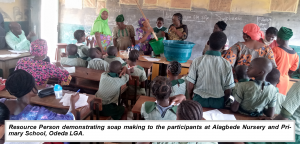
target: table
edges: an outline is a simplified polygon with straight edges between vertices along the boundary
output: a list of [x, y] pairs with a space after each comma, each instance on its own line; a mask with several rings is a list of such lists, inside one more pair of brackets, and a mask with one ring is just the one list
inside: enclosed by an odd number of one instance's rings
[[[140, 96], [140, 97], [137, 101], [135, 105], [133, 106], [132, 111], [135, 114], [137, 114], [137, 118], [135, 119], [139, 120], [140, 118], [141, 107], [144, 102], [149, 101], [155, 102], [157, 100], [153, 97], [143, 96]], [[228, 109], [217, 109], [220, 111], [224, 114], [233, 114], [237, 120], [261, 120], [259, 119], [264, 117], [252, 117], [245, 115], [243, 115], [239, 113], [235, 113]], [[211, 110], [215, 110], [214, 109], [210, 108], [203, 108], [203, 112]]]
[[[37, 94], [37, 96], [31, 98], [30, 103], [32, 104], [44, 106], [53, 108], [62, 109], [68, 110], [70, 108], [67, 106], [63, 106], [62, 103], [58, 102], [61, 100], [55, 98], [55, 95], [48, 96], [43, 98], [40, 98]], [[77, 114], [76, 119], [77, 120], [82, 120], [91, 114], [92, 114], [92, 109], [93, 101], [95, 97], [95, 95], [91, 95], [87, 94], [88, 98], [89, 97], [87, 101], [89, 105], [87, 106], [76, 109]], [[3, 91], [0, 91], [0, 98], [12, 99], [16, 99], [16, 97], [9, 94], [9, 92], [5, 90], [1, 90]], [[74, 92], [64, 91], [64, 93], [76, 93]], [[38, 87], [39, 90], [44, 88], [42, 88], [42, 87]]]
[[[14, 57], [8, 57], [0, 58], [0, 70], [1, 68], [3, 72], [3, 76], [2, 77], [5, 79], [7, 79], [9, 75], [9, 69], [15, 68], [16, 66], [16, 64], [20, 58], [27, 57], [31, 56], [30, 55], [30, 53], [28, 52], [24, 53], [23, 52], [20, 56]], [[6, 50], [0, 50], [0, 54], [2, 55], [7, 54], [13, 54], [13, 53], [8, 51], [8, 49], [4, 49]], [[1, 77], [1, 74], [0, 76]]]

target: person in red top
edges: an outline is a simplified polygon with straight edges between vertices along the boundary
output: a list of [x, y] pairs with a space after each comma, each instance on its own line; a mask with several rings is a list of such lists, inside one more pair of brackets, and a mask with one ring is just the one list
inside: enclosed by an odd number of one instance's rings
[[275, 39], [277, 35], [278, 31], [275, 27], [269, 27], [266, 32], [265, 38], [264, 39], [262, 38], [259, 39], [259, 42], [265, 43], [264, 44], [269, 46], [273, 49], [274, 47], [278, 47], [278, 45]]
[[275, 61], [277, 65], [277, 68], [280, 72], [280, 81], [277, 86], [279, 88], [279, 92], [282, 94], [286, 95], [288, 90], [289, 79], [289, 75], [296, 71], [298, 66], [299, 61], [299, 57], [295, 51], [293, 50], [295, 49], [290, 48], [288, 44], [289, 43], [289, 39], [293, 36], [293, 33], [291, 29], [285, 27], [281, 27], [281, 28], [278, 33], [277, 38], [278, 47], [273, 48], [274, 58], [275, 56]]

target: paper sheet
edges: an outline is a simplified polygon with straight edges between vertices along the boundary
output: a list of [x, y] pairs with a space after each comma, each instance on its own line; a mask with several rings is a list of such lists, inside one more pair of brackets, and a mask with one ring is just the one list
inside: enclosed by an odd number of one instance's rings
[[149, 61], [160, 61], [162, 59], [152, 58], [148, 56], [142, 56]]
[[82, 0], [65, 0], [65, 8], [69, 8], [82, 9], [83, 5]]
[[213, 114], [224, 114], [217, 109], [213, 110], [211, 110], [209, 111], [203, 112], [203, 118], [205, 118], [207, 120], [213, 120], [212, 115]]
[[75, 67], [64, 67], [64, 69], [65, 69], [70, 73], [75, 73]]
[[28, 52], [30, 51], [25, 51], [27, 50], [23, 51], [11, 50], [9, 50], [10, 52], [19, 54]]
[[[88, 100], [88, 96], [87, 96], [83, 94], [79, 94], [79, 98], [77, 102], [75, 103], [75, 107], [76, 109], [84, 106], [88, 105], [87, 100]], [[70, 94], [66, 93], [60, 101], [60, 103], [63, 103], [63, 106], [70, 106], [70, 99], [72, 94]]]
[[211, 116], [212, 116], [212, 120], [236, 120], [235, 116], [231, 114], [220, 114], [212, 113]]

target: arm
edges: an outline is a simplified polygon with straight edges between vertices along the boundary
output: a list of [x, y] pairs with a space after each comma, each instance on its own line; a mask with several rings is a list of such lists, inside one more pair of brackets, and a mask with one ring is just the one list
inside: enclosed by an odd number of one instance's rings
[[193, 96], [194, 92], [193, 94], [194, 87], [194, 84], [190, 82], [188, 82], [188, 94], [191, 100], [192, 98], [193, 100]]
[[117, 38], [114, 38], [113, 41], [114, 46], [117, 47], [118, 47], [117, 40]]
[[240, 104], [239, 102], [235, 101], [231, 104], [231, 111], [236, 112], [238, 111]]
[[169, 100], [170, 104], [174, 103], [176, 105], [180, 103], [181, 103], [181, 102], [186, 100], [186, 96], [181, 94], [180, 95], [172, 96], [174, 97], [169, 97]]
[[[29, 42], [27, 38], [25, 38], [20, 42], [15, 41], [13, 38], [9, 37], [9, 36], [8, 34], [5, 38], [7, 43], [9, 46], [10, 47], [15, 50], [25, 50], [23, 49], [31, 47], [30, 46], [30, 40]], [[26, 49], [28, 50], [30, 49]]]
[[136, 44], [135, 38], [133, 37], [131, 37], [132, 44], [135, 46]]
[[90, 42], [88, 35], [86, 38], [86, 46], [89, 46]]
[[199, 59], [195, 59], [192, 63], [190, 67], [188, 76], [186, 78], [187, 82], [188, 80], [187, 89], [190, 100], [191, 99], [193, 98], [193, 92], [195, 83], [196, 85], [197, 77], [197, 72], [198, 66], [201, 61]]
[[79, 93], [75, 94], [77, 95], [72, 95], [70, 100], [70, 104], [69, 111], [67, 112], [71, 112], [74, 116], [76, 119], [76, 114], [75, 103], [78, 101], [79, 97]]
[[269, 108], [265, 110], [264, 113], [267, 117], [273, 117], [274, 116], [275, 108], [273, 107], [267, 107]]
[[148, 31], [139, 41], [139, 43], [144, 43], [147, 39], [150, 34], [151, 36], [151, 32]]
[[289, 70], [289, 74], [290, 76], [297, 70], [299, 62], [299, 57], [296, 53], [295, 56], [294, 61], [290, 69]]
[[72, 78], [69, 74], [68, 71], [63, 68], [59, 62], [55, 64], [57, 65], [56, 66], [54, 65], [50, 65], [48, 66], [52, 68], [48, 68], [50, 69], [49, 74], [51, 78], [58, 78], [62, 86], [63, 85], [68, 85], [70, 82]]
[[100, 35], [102, 35], [98, 32], [96, 32], [95, 34], [97, 45], [98, 43], [98, 47], [100, 47], [103, 53], [104, 50], [101, 43], [101, 39]]
[[231, 89], [228, 89], [224, 91], [224, 99], [225, 97], [224, 102], [228, 102], [227, 101], [229, 98], [231, 94]]

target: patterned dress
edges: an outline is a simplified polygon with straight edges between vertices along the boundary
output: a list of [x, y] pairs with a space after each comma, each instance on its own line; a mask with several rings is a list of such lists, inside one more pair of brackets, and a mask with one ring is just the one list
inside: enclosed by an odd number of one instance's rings
[[[106, 52], [108, 47], [112, 45], [112, 37], [113, 36], [109, 35], [100, 34], [101, 44], [105, 52]], [[95, 46], [99, 46], [97, 43], [96, 39], [94, 43]]]
[[[152, 37], [151, 33], [147, 38], [145, 42], [144, 43], [140, 43], [138, 44], [140, 48], [140, 50], [141, 50], [143, 51], [145, 55], [150, 55], [153, 50], [152, 49], [151, 44], [150, 46], [149, 42], [151, 39], [151, 35]], [[146, 32], [141, 29], [142, 28], [138, 28], [136, 29], [136, 33], [137, 35], [139, 40], [143, 38], [146, 33]]]
[[170, 27], [171, 28], [173, 26], [175, 27], [173, 23], [171, 26], [170, 24], [169, 30], [167, 35], [166, 33], [166, 39], [169, 40], [180, 40], [182, 41], [187, 39], [188, 35], [188, 29], [186, 25], [181, 25], [181, 26], [176, 28], [178, 32], [179, 31], [183, 33], [183, 36], [180, 38], [175, 32], [171, 31]]
[[58, 78], [62, 86], [63, 85], [67, 85], [69, 84], [72, 77], [71, 77], [68, 72], [69, 71], [63, 70], [47, 62], [40, 60], [34, 60], [30, 58], [21, 58], [17, 63], [15, 70], [22, 69], [26, 71], [32, 75], [35, 78], [36, 84], [40, 86], [46, 84], [49, 78]]

